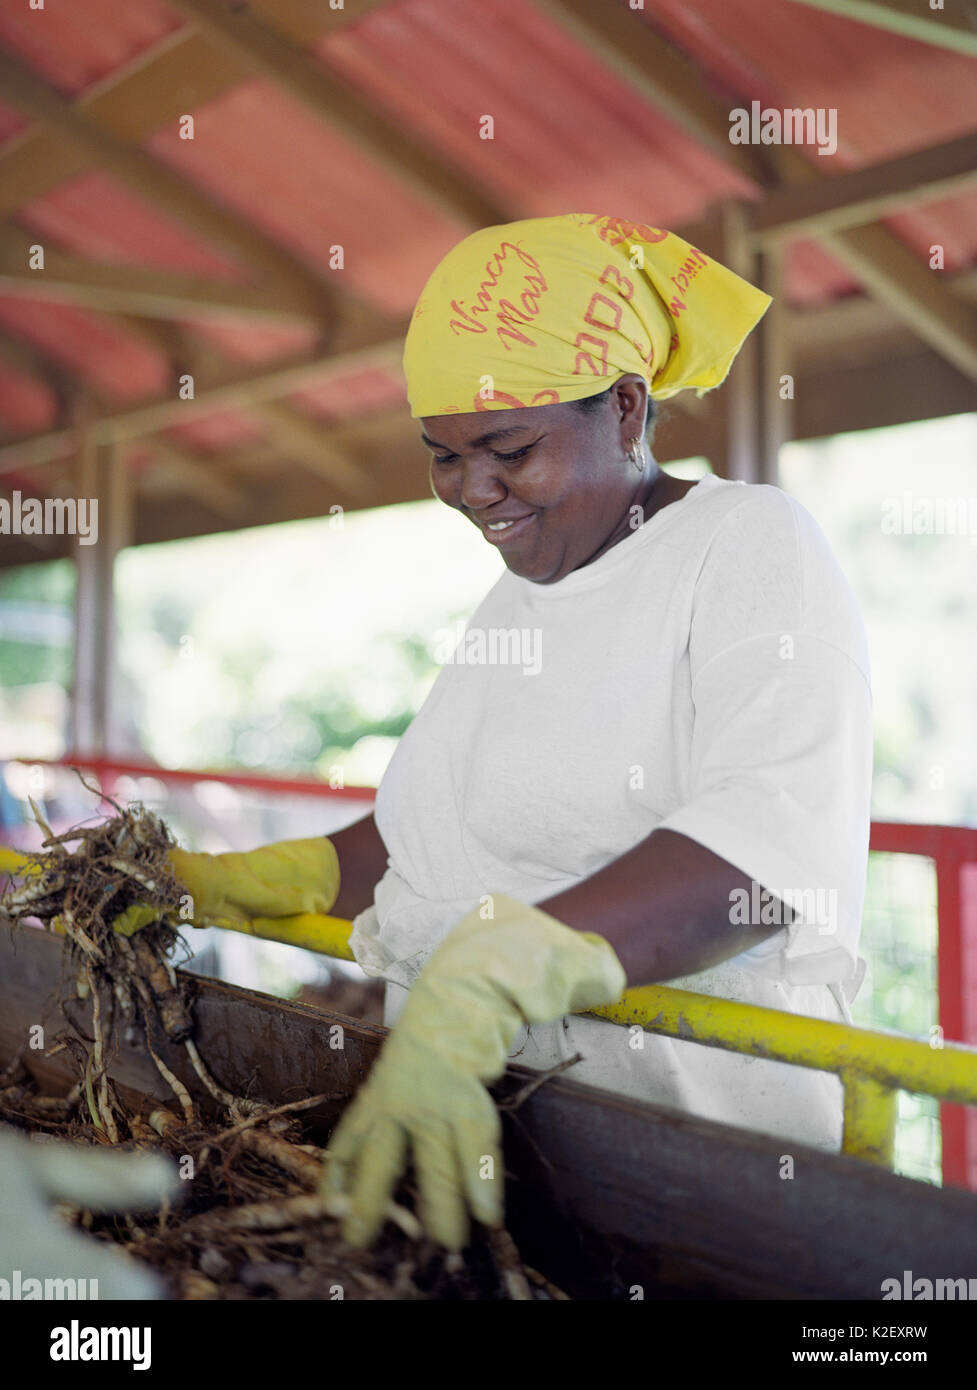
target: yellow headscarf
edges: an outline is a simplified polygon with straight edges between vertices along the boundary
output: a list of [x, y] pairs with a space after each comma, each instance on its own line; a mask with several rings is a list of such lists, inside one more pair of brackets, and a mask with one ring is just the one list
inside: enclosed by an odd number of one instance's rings
[[413, 418], [575, 401], [605, 390], [624, 373], [638, 373], [649, 381], [652, 397], [663, 400], [688, 387], [700, 394], [722, 383], [741, 345], [771, 303], [771, 298], [673, 233], [607, 216], [573, 214], [522, 221], [481, 229], [455, 246], [434, 270], [415, 307], [405, 343], [404, 366]]

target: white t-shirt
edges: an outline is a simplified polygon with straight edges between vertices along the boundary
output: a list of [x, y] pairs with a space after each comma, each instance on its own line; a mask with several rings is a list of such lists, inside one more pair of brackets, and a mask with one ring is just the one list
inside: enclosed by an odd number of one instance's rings
[[[868, 850], [872, 738], [868, 648], [854, 596], [814, 519], [780, 488], [727, 481], [710, 475], [595, 561], [546, 586], [506, 571], [483, 600], [395, 753], [377, 794], [375, 815], [390, 858], [371, 909], [356, 920], [352, 948], [366, 972], [408, 988], [433, 948], [487, 893], [500, 892], [535, 905], [587, 878], [660, 827], [680, 832], [721, 856], [757, 883], [758, 898], [735, 906], [747, 915], [775, 910], [770, 894], [785, 898], [801, 919], [733, 960], [674, 985], [833, 1019], [843, 1019], [860, 977], [857, 952]], [[831, 1076], [645, 1034], [638, 1049], [628, 1029], [578, 1016], [522, 1031], [512, 1054], [526, 1065], [546, 1067], [580, 1050], [571, 1078], [725, 1121], [832, 1148], [841, 1136], [841, 1085]], [[388, 987], [386, 1021], [393, 1022], [407, 995]]]

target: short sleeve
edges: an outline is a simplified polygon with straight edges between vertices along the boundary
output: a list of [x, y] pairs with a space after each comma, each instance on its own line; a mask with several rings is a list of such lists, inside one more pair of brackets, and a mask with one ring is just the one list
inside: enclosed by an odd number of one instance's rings
[[773, 896], [789, 904], [798, 920], [740, 957], [741, 962], [795, 984], [846, 981], [855, 974], [869, 842], [872, 757], [872, 709], [867, 644], [856, 600], [821, 531], [807, 512], [778, 488], [756, 487], [717, 527], [698, 574], [693, 598], [689, 658], [693, 714], [688, 797], [659, 827], [682, 833], [729, 861], [758, 885], [751, 902], [730, 904], [743, 920], [775, 922]]

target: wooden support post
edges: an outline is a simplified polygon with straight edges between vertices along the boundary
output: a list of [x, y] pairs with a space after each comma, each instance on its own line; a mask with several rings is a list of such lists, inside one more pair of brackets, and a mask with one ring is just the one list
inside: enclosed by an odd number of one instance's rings
[[774, 298], [772, 303], [755, 331], [758, 341], [760, 363], [759, 398], [761, 422], [760, 435], [760, 481], [779, 485], [780, 448], [794, 437], [794, 403], [796, 380], [786, 327], [786, 307], [783, 296], [783, 252], [781, 248], [767, 248], [757, 258], [757, 285]]
[[114, 559], [131, 537], [131, 497], [121, 451], [116, 443], [95, 444], [86, 426], [88, 406], [83, 404], [78, 415], [79, 443], [75, 471], [77, 503], [87, 502], [91, 537], [75, 536], [71, 547], [76, 569], [74, 675], [70, 720], [71, 749], [77, 753], [124, 752], [120, 739], [120, 710], [117, 686], [114, 587]]
[[[758, 339], [756, 329], [741, 350], [722, 389], [726, 411], [726, 447], [724, 460], [713, 460], [714, 469], [729, 478], [753, 483], [759, 481], [759, 421], [758, 416], [759, 378]], [[723, 248], [721, 259], [734, 272], [750, 280], [757, 256], [751, 251], [747, 237], [745, 212], [740, 205], [732, 202], [723, 207]]]
[[719, 258], [734, 272], [774, 297], [773, 303], [745, 343], [722, 390], [726, 409], [726, 452], [717, 470], [730, 478], [748, 482], [778, 484], [780, 446], [792, 436], [793, 409], [791, 395], [793, 384], [785, 327], [785, 309], [780, 296], [781, 253], [775, 248], [757, 252], [749, 235], [746, 208], [733, 201], [722, 208], [723, 249]]
[[[75, 566], [73, 677], [70, 714], [70, 748], [81, 752], [99, 749], [96, 687], [97, 651], [97, 611], [95, 573], [98, 546], [82, 546], [78, 536], [72, 541], [72, 556]], [[91, 404], [83, 398], [75, 403], [74, 426], [78, 437], [74, 471], [76, 497], [95, 497], [96, 467], [96, 448], [89, 427]]]

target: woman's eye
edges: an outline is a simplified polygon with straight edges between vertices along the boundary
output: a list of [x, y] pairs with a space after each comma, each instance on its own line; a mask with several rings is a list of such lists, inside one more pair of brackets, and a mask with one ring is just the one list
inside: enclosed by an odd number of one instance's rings
[[[525, 456], [540, 441], [534, 441], [530, 444], [514, 452], [504, 453], [493, 451], [493, 456], [500, 461], [507, 462], [517, 461]], [[440, 456], [432, 455], [433, 461], [436, 465], [445, 466], [452, 464], [459, 458], [454, 453]]]

